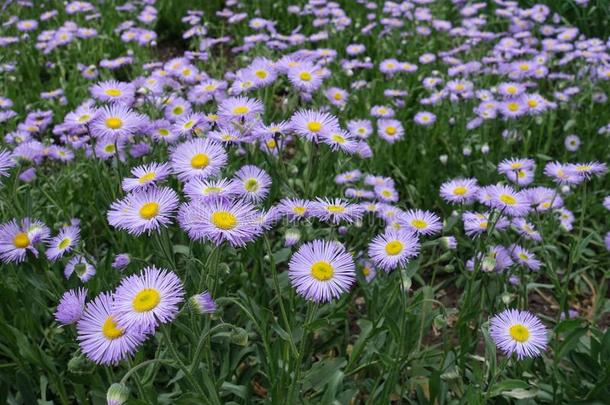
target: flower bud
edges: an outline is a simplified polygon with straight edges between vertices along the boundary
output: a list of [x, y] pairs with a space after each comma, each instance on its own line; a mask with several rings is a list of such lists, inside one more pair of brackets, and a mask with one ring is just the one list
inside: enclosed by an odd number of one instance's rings
[[129, 391], [128, 387], [124, 384], [120, 383], [113, 383], [109, 388], [106, 396], [108, 405], [119, 405], [123, 404], [128, 400], [129, 396]]

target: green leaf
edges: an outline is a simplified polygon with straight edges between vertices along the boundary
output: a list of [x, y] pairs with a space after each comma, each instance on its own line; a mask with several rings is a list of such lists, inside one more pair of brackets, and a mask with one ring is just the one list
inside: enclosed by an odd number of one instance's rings
[[514, 390], [519, 389], [526, 390], [530, 388], [529, 384], [524, 381], [515, 379], [506, 379], [494, 385], [492, 388], [491, 396], [494, 397], [499, 395], [503, 395], [505, 392]]
[[504, 392], [502, 395], [506, 397], [508, 397], [518, 399], [523, 399], [532, 398], [536, 396], [538, 391], [519, 388], [517, 388], [512, 390]]
[[306, 391], [312, 389], [318, 391], [322, 390], [324, 386], [330, 382], [333, 375], [341, 370], [348, 362], [342, 358], [327, 358], [313, 364], [310, 370], [305, 375], [303, 379], [303, 390]]

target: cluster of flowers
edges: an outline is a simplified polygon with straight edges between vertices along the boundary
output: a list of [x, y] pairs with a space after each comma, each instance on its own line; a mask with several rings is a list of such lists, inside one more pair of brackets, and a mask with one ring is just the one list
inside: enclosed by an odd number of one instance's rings
[[[137, 349], [161, 325], [172, 321], [180, 311], [180, 305], [184, 300], [185, 291], [181, 281], [176, 274], [168, 270], [152, 266], [144, 269], [139, 273], [124, 278], [115, 291], [102, 293], [89, 302], [86, 302], [87, 290], [82, 288], [68, 291], [63, 295], [57, 307], [55, 317], [58, 322], [64, 325], [76, 324], [77, 336], [82, 352], [89, 358], [99, 364], [115, 364], [134, 353]], [[200, 313], [213, 313], [216, 309], [216, 304], [208, 292], [193, 295], [189, 300], [190, 307]]]
[[[308, 36], [297, 31], [285, 35], [277, 31], [277, 23], [259, 16], [249, 19], [238, 1], [230, 0], [217, 16], [234, 25], [245, 20], [252, 33], [231, 50], [242, 54], [259, 45], [283, 54], [277, 60], [258, 56], [245, 67], [215, 79], [197, 66], [196, 60], [207, 60], [211, 46], [235, 42], [231, 37], [210, 38], [200, 11], [191, 11], [182, 20], [190, 26], [183, 36], [199, 41], [199, 50], [169, 61], [144, 63], [145, 74], [128, 83], [109, 79], [90, 86], [91, 96], [51, 129], [55, 139], [43, 139], [53, 119], [50, 111], [31, 111], [4, 140], [13, 150], [0, 152], [0, 177], [18, 162], [32, 166], [19, 175], [24, 182], [35, 178], [34, 167], [50, 159], [69, 162], [78, 153], [93, 159], [128, 161], [128, 155], [136, 160], [157, 150], [167, 151], [168, 159], [134, 167], [121, 184], [125, 195], [111, 205], [106, 217], [111, 226], [135, 236], [156, 234], [175, 221], [191, 240], [241, 247], [260, 237], [282, 218], [292, 222], [313, 218], [344, 230], [342, 224], [359, 223], [367, 212], [384, 220], [384, 230], [369, 242], [367, 252], [357, 252], [367, 281], [372, 281], [378, 268], [387, 272], [403, 267], [420, 252], [420, 238], [436, 236], [444, 229], [441, 218], [431, 211], [398, 209], [399, 196], [392, 178], [352, 170], [336, 175], [336, 184], [345, 185], [345, 199], [321, 197], [311, 200], [291, 197], [267, 204], [272, 184], [270, 175], [259, 166], [245, 165], [228, 175], [231, 158], [257, 150], [284, 160], [283, 150], [298, 143], [326, 144], [329, 150], [365, 159], [374, 155], [368, 140], [373, 133], [390, 144], [406, 139], [402, 110], [409, 95], [400, 81], [406, 74], [423, 71], [425, 66], [446, 67], [446, 75], [435, 69], [419, 78], [425, 93], [418, 102], [430, 109], [445, 102], [475, 112], [466, 127], [472, 130], [488, 120], [536, 117], [548, 110], [563, 108], [580, 90], [574, 79], [588, 76], [595, 85], [610, 78], [606, 45], [598, 39], [587, 39], [574, 28], [560, 25], [559, 18], [542, 4], [524, 10], [512, 2], [495, 0], [496, 15], [507, 20], [510, 29], [501, 33], [485, 31], [486, 17], [478, 12], [487, 5], [459, 2], [460, 24], [434, 17], [426, 2], [356, 2], [367, 10], [364, 21], [353, 21], [335, 1], [311, 0], [304, 6], [290, 6], [286, 11], [301, 18], [311, 18], [315, 32]], [[532, 245], [542, 239], [532, 220], [545, 212], [557, 213], [562, 227], [570, 231], [574, 217], [562, 201], [572, 187], [607, 171], [605, 163], [547, 163], [543, 172], [556, 183], [556, 187], [529, 187], [535, 179], [536, 165], [532, 159], [513, 159], [501, 162], [497, 169], [512, 185], [479, 186], [476, 179], [454, 179], [442, 185], [439, 195], [449, 203], [459, 205], [466, 234], [471, 237], [511, 228]], [[57, 319], [63, 323], [77, 323], [81, 348], [92, 360], [112, 364], [135, 350], [160, 324], [173, 320], [185, 293], [178, 276], [164, 269], [147, 268], [140, 274], [125, 278], [113, 294], [104, 293], [85, 305], [85, 290], [67, 292], [58, 309]], [[316, 240], [303, 243], [289, 261], [289, 279], [299, 295], [323, 303], [340, 297], [356, 282], [355, 257], [345, 246], [334, 240]], [[76, 220], [50, 239], [50, 230], [41, 221], [25, 218], [0, 225], [0, 261], [19, 264], [44, 241], [48, 260], [55, 261], [79, 247], [80, 231]], [[372, 50], [357, 42], [340, 49], [304, 47], [325, 41], [356, 23], [362, 36], [428, 36], [432, 34], [459, 38], [461, 44], [449, 50], [421, 54], [416, 65], [397, 56], [375, 62], [365, 55]], [[356, 69], [376, 69], [389, 83], [383, 94], [387, 101], [370, 107], [368, 119], [332, 114], [332, 110], [348, 111], [350, 94], [346, 89], [324, 85], [336, 74], [353, 75]], [[512, 310], [492, 320], [492, 337], [508, 352], [516, 351], [519, 357], [539, 353], [544, 346], [544, 331], [538, 319]], [[467, 268], [502, 272], [516, 265], [536, 271], [542, 264], [528, 248], [513, 242], [507, 246], [497, 245], [467, 261]], [[323, 93], [328, 106], [298, 109], [282, 122], [265, 122], [264, 102], [248, 94], [266, 87], [273, 91], [283, 86], [296, 92], [304, 105]], [[116, 10], [139, 13], [135, 21], [126, 21], [114, 29], [124, 43], [155, 44], [156, 33], [148, 28], [157, 20], [157, 10], [149, 4], [140, 10], [129, 2]], [[68, 21], [59, 29], [39, 32], [36, 47], [46, 53], [79, 38], [96, 37], [97, 32]], [[96, 274], [91, 258], [77, 252], [65, 266], [66, 277], [76, 274], [84, 283]], [[93, 4], [78, 1], [65, 5], [67, 14], [86, 13], [89, 21], [99, 17]], [[99, 62], [99, 68], [114, 69], [135, 62], [131, 54]], [[6, 26], [25, 32], [38, 30], [39, 21], [12, 19]], [[437, 120], [436, 113], [418, 110], [412, 118], [418, 126], [432, 126]], [[11, 100], [0, 97], [0, 122], [15, 117]], [[541, 80], [560, 82], [562, 90], [542, 96]], [[77, 66], [87, 79], [98, 78], [97, 66]], [[294, 230], [286, 234], [286, 245], [298, 244], [301, 234]], [[364, 79], [350, 82], [353, 92], [373, 85]], [[43, 98], [63, 101], [61, 89], [44, 93]], [[466, 60], [477, 46], [486, 51], [479, 60]], [[577, 150], [580, 139], [568, 136], [565, 148]], [[483, 212], [463, 210], [475, 201], [486, 208]], [[17, 37], [2, 37], [0, 46], [7, 46], [21, 40]], [[182, 194], [168, 184], [171, 176], [177, 176]], [[118, 256], [114, 267], [123, 268], [128, 257]], [[41, 14], [40, 22], [54, 18], [58, 11]], [[603, 104], [607, 98], [600, 91], [592, 100]], [[456, 238], [445, 236], [446, 245], [455, 249]], [[573, 64], [578, 71], [573, 75], [562, 71]], [[199, 306], [209, 305], [210, 295], [204, 295]], [[610, 251], [610, 232], [605, 239]]]

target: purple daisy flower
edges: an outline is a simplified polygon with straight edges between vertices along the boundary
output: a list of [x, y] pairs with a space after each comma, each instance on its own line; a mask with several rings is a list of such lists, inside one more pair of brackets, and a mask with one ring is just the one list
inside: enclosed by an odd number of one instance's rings
[[264, 113], [264, 106], [260, 100], [244, 97], [230, 97], [221, 102], [218, 108], [218, 114], [221, 119], [229, 122], [233, 120], [238, 120], [243, 121], [256, 119]]
[[385, 140], [390, 143], [393, 143], [403, 138], [404, 134], [404, 129], [400, 121], [393, 119], [380, 119], [377, 124], [378, 126], [378, 133], [379, 137]]
[[253, 165], [246, 165], [236, 172], [234, 181], [236, 193], [247, 200], [253, 203], [261, 202], [268, 195], [272, 181], [270, 176], [263, 170]]
[[113, 80], [101, 82], [91, 87], [90, 91], [93, 97], [100, 101], [108, 102], [126, 105], [129, 105], [133, 103], [135, 96], [135, 86], [131, 83], [120, 82]]
[[226, 152], [221, 145], [213, 141], [197, 138], [179, 145], [171, 152], [171, 164], [179, 179], [183, 181], [195, 178], [206, 178], [217, 175], [222, 167], [227, 163], [228, 157]]
[[530, 252], [526, 249], [518, 245], [515, 245], [508, 248], [512, 253], [512, 258], [519, 264], [533, 271], [538, 271], [542, 264], [536, 257], [533, 253]]
[[51, 238], [47, 243], [47, 249], [45, 253], [47, 257], [50, 261], [55, 261], [63, 256], [65, 253], [70, 251], [73, 247], [77, 245], [80, 239], [80, 230], [78, 226], [67, 226], [62, 228], [56, 237]]
[[349, 132], [356, 137], [361, 139], [365, 139], [369, 137], [373, 132], [373, 127], [371, 121], [364, 119], [358, 120], [351, 120], [347, 122], [347, 127]]
[[418, 209], [416, 210], [409, 210], [399, 218], [399, 222], [404, 225], [406, 229], [417, 234], [431, 236], [429, 235], [434, 235], [441, 231], [443, 226], [440, 217], [429, 211], [425, 211]]
[[242, 247], [260, 235], [259, 214], [250, 203], [243, 201], [226, 201], [218, 199], [205, 204], [193, 202], [181, 205], [178, 217], [181, 228], [185, 230], [191, 239], [196, 240], [207, 239], [218, 245], [226, 241], [234, 247]]
[[95, 119], [91, 124], [91, 132], [93, 136], [102, 138], [107, 137], [115, 139], [121, 137], [126, 137], [134, 134], [141, 129], [146, 121], [145, 117], [123, 105], [116, 104], [100, 108]]
[[550, 162], [546, 164], [544, 170], [544, 174], [547, 176], [552, 178], [552, 180], [558, 184], [578, 184], [583, 181], [583, 177], [579, 176], [575, 171], [574, 168], [567, 164], [562, 164], [558, 162]]
[[526, 197], [523, 192], [518, 192], [508, 186], [498, 185], [490, 187], [489, 192], [491, 199], [488, 204], [508, 215], [520, 217], [527, 215], [530, 210], [530, 206], [529, 201]]
[[291, 284], [296, 290], [298, 294], [309, 300], [317, 302], [327, 302], [337, 298], [343, 293], [348, 291], [356, 279], [355, 266], [352, 255], [348, 253], [343, 245], [335, 241], [315, 240], [304, 245], [290, 258], [288, 274]]
[[71, 258], [64, 268], [64, 275], [66, 279], [69, 279], [74, 272], [77, 276], [83, 283], [89, 281], [96, 273], [95, 267], [88, 262], [85, 257], [78, 255]]
[[173, 215], [179, 203], [177, 194], [174, 190], [168, 187], [164, 187], [137, 191], [127, 195], [124, 199], [113, 202], [107, 214], [108, 221], [110, 225], [136, 236], [146, 233], [149, 235], [154, 231], [159, 231], [161, 227], [166, 227], [171, 223]]
[[287, 73], [288, 79], [293, 86], [299, 90], [307, 93], [311, 93], [318, 89], [323, 82], [323, 78], [320, 74], [320, 68], [312, 63], [307, 62], [303, 62], [289, 69]]
[[282, 199], [277, 207], [279, 214], [285, 216], [292, 222], [309, 217], [311, 214], [311, 209], [312, 202], [307, 200], [297, 199], [292, 199], [286, 198]]
[[589, 162], [587, 163], [580, 163], [572, 164], [569, 166], [572, 171], [584, 179], [588, 179], [594, 175], [597, 176], [602, 176], [608, 171], [606, 163], [594, 162]]
[[24, 218], [19, 223], [15, 220], [0, 225], [0, 260], [6, 263], [14, 262], [19, 263], [25, 260], [28, 251], [38, 257], [38, 251], [35, 246], [37, 243], [45, 241], [48, 237], [50, 233], [49, 229], [41, 221]]
[[131, 174], [136, 177], [124, 178], [122, 182], [122, 188], [127, 192], [140, 189], [144, 189], [148, 187], [158, 185], [156, 184], [169, 176], [172, 171], [167, 163], [157, 163], [153, 162], [145, 165], [138, 166], [132, 169]]
[[184, 186], [184, 193], [192, 200], [208, 201], [214, 199], [222, 199], [229, 200], [237, 196], [238, 196], [238, 187], [235, 181], [226, 179], [210, 180], [204, 180], [199, 178], [195, 178], [187, 182]]
[[489, 331], [491, 336], [497, 347], [501, 350], [508, 356], [516, 353], [519, 360], [528, 357], [537, 357], [543, 352], [547, 344], [547, 331], [539, 318], [526, 311], [521, 311], [512, 309], [508, 309], [498, 314], [491, 318]]
[[424, 111], [420, 111], [415, 115], [414, 120], [417, 124], [424, 126], [429, 126], [433, 124], [436, 120], [436, 115], [430, 112]]
[[339, 198], [332, 199], [324, 198], [317, 198], [312, 204], [311, 209], [312, 215], [318, 218], [322, 221], [337, 224], [343, 220], [351, 223], [361, 218], [363, 211], [359, 205], [349, 203]]
[[373, 263], [369, 260], [360, 260], [359, 263], [361, 266], [362, 275], [364, 276], [366, 282], [369, 283], [376, 277], [376, 273], [377, 273], [376, 269]]
[[368, 255], [375, 264], [387, 272], [406, 265], [410, 258], [416, 257], [419, 253], [420, 245], [416, 235], [411, 232], [400, 231], [390, 228], [382, 234], [375, 236], [368, 246]]
[[77, 324], [77, 339], [83, 353], [91, 360], [98, 364], [110, 365], [116, 364], [127, 357], [131, 356], [146, 339], [146, 335], [134, 329], [123, 329], [119, 327], [111, 313], [114, 299], [110, 293], [102, 293], [86, 306], [83, 315]]
[[328, 113], [312, 110], [300, 110], [293, 115], [290, 121], [291, 128], [299, 135], [304, 137], [310, 141], [317, 141], [319, 137], [322, 133], [336, 131], [340, 129], [339, 123], [336, 117]]
[[349, 132], [342, 130], [336, 130], [325, 132], [321, 134], [319, 140], [328, 145], [334, 151], [340, 150], [348, 154], [352, 154], [356, 152], [358, 147], [358, 143], [352, 136]]
[[159, 269], [152, 266], [144, 269], [138, 274], [124, 278], [114, 293], [114, 299], [112, 307], [112, 314], [118, 326], [127, 330], [135, 329], [146, 334], [154, 333], [157, 326], [173, 321], [179, 310], [178, 305], [183, 301], [185, 292], [181, 281], [176, 274], [165, 269]]
[[533, 171], [536, 166], [534, 159], [524, 158], [512, 158], [510, 159], [506, 159], [502, 161], [498, 164], [498, 172], [505, 175], [511, 172], [516, 172], [522, 170]]
[[75, 323], [81, 319], [84, 311], [87, 292], [87, 289], [79, 288], [80, 289], [70, 290], [64, 293], [61, 298], [54, 315], [55, 318], [60, 324], [67, 325]]
[[440, 192], [441, 197], [446, 201], [453, 204], [468, 203], [473, 202], [479, 192], [479, 187], [476, 179], [456, 179], [446, 182], [441, 185]]

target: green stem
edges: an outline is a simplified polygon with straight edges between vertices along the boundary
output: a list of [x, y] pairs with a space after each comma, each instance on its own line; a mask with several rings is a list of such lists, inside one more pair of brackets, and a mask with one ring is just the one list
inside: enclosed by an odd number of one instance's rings
[[197, 382], [189, 370], [181, 359], [171, 339], [170, 334], [170, 325], [163, 325], [161, 328], [169, 350], [172, 356], [185, 376], [189, 383], [197, 392], [206, 403], [211, 403], [208, 397], [205, 393], [202, 388]]

